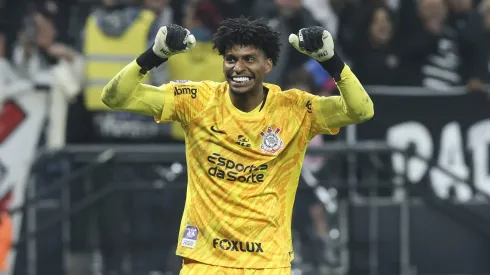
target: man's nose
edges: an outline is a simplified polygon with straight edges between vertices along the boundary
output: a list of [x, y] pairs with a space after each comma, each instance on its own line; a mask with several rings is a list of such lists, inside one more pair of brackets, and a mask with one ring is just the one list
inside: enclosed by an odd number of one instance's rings
[[245, 69], [246, 68], [241, 60], [237, 61], [233, 69], [234, 69], [234, 72], [239, 73], [244, 71]]

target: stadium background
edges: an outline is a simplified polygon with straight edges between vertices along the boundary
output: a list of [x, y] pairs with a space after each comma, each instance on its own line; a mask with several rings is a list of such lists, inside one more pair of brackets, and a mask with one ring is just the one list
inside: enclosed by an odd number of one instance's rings
[[0, 261], [4, 261], [9, 241], [13, 240], [14, 246], [2, 271], [15, 275], [178, 274], [181, 262], [174, 254], [177, 231], [185, 198], [186, 172], [182, 135], [178, 125], [156, 125], [147, 117], [105, 111], [86, 98], [88, 93], [99, 90], [111, 75], [149, 45], [158, 27], [171, 22], [181, 24], [190, 29], [199, 41], [195, 49], [152, 71], [149, 82], [157, 86], [171, 79], [210, 80], [221, 81], [221, 57], [213, 54], [209, 41], [220, 19], [243, 15], [254, 18], [264, 17], [282, 33], [283, 46], [279, 64], [266, 80], [286, 88], [295, 87], [326, 96], [338, 93], [332, 79], [318, 64], [293, 50], [287, 42], [287, 35], [303, 27], [317, 25], [326, 27], [335, 37], [336, 49], [354, 70], [373, 98], [376, 115], [371, 122], [343, 129], [337, 137], [319, 136], [312, 141], [302, 174], [293, 216], [294, 244], [297, 257], [293, 264], [293, 274], [387, 274], [490, 274], [490, 222], [488, 200], [490, 193], [490, 101], [488, 85], [490, 78], [490, 0], [115, 0], [0, 0], [0, 99], [2, 103], [0, 138]]

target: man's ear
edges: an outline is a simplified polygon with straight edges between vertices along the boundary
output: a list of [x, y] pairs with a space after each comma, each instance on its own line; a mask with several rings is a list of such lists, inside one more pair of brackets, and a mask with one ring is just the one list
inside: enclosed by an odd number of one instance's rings
[[269, 73], [270, 73], [272, 69], [273, 66], [272, 59], [268, 58], [266, 61], [266, 71], [264, 72]]

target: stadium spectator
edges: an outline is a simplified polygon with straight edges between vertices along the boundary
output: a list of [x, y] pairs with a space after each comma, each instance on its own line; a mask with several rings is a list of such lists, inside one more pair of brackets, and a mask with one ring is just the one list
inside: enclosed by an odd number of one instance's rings
[[[158, 125], [150, 118], [135, 114], [129, 114], [107, 110], [100, 100], [101, 89], [108, 80], [108, 78], [124, 66], [125, 62], [134, 59], [137, 52], [147, 48], [153, 43], [149, 38], [154, 36], [158, 28], [158, 21], [154, 11], [127, 4], [121, 0], [102, 0], [101, 4], [92, 12], [86, 21], [83, 40], [83, 52], [87, 58], [86, 74], [87, 86], [84, 92], [84, 99], [85, 105], [91, 116], [92, 128], [92, 140], [101, 143], [109, 143], [118, 142], [122, 143], [143, 142], [149, 142], [158, 143], [172, 141], [171, 130], [168, 126]], [[155, 85], [159, 85], [169, 80], [164, 65], [153, 72], [147, 80]], [[159, 6], [161, 15], [166, 15], [162, 9], [167, 7]], [[155, 4], [147, 7], [156, 8]], [[152, 4], [146, 1], [147, 5]]]
[[[167, 129], [157, 124], [150, 118], [135, 114], [130, 114], [108, 110], [100, 100], [101, 89], [109, 79], [127, 63], [151, 45], [150, 37], [154, 37], [157, 30], [157, 15], [154, 10], [146, 9], [133, 5], [129, 5], [127, 1], [119, 0], [101, 0], [86, 20], [82, 40], [82, 50], [87, 59], [86, 72], [87, 84], [83, 93], [85, 107], [88, 112], [88, 117], [91, 133], [84, 133], [85, 139], [84, 143], [90, 142], [107, 143], [163, 142], [170, 139]], [[132, 252], [135, 259], [135, 269], [141, 269], [139, 247], [141, 231], [145, 231], [152, 224], [146, 224], [147, 219], [138, 228], [138, 223], [144, 215], [133, 216], [134, 211], [130, 210], [135, 201], [149, 201], [145, 196], [139, 193], [133, 197], [129, 197], [124, 194], [116, 193], [105, 199], [103, 203], [92, 209], [91, 215], [98, 215], [100, 230], [101, 249], [104, 266], [104, 272], [117, 274], [123, 272], [129, 252], [126, 245], [130, 240], [134, 245]], [[123, 173], [114, 174], [109, 171], [99, 173], [97, 178], [94, 182], [92, 192], [108, 187], [111, 182], [116, 182], [120, 185], [129, 180], [135, 180], [139, 178], [136, 167], [125, 167]], [[79, 224], [86, 224], [78, 229], [80, 235], [87, 231], [86, 227], [90, 217], [80, 217]], [[136, 205], [137, 211], [143, 213], [148, 210], [148, 205]], [[74, 192], [78, 199], [88, 191]], [[146, 81], [154, 81], [153, 73]], [[148, 172], [152, 168], [147, 168], [144, 173]], [[146, 1], [146, 5], [155, 4]], [[156, 4], [150, 7], [157, 8]]]
[[277, 66], [266, 76], [265, 81], [269, 83], [279, 84], [290, 71], [302, 66], [309, 58], [306, 56], [299, 53], [290, 47], [289, 48], [288, 38], [290, 33], [295, 33], [305, 26], [310, 26], [321, 25], [313, 17], [309, 11], [302, 6], [301, 0], [276, 0], [272, 1], [257, 1], [253, 9], [253, 16], [257, 18], [268, 18], [270, 26], [278, 30], [281, 35], [280, 40], [282, 44], [281, 47], [281, 54]]
[[69, 28], [71, 19], [72, 11], [72, 5], [69, 1], [59, 0], [26, 0], [32, 3], [36, 6], [43, 7], [51, 12], [51, 20], [57, 31], [57, 41], [65, 44], [70, 45], [74, 44], [78, 38], [78, 33], [70, 33]]
[[172, 8], [168, 5], [167, 0], [143, 0], [143, 7], [147, 9], [151, 10], [155, 13], [157, 18], [155, 24], [159, 26], [165, 25], [170, 23], [173, 22], [173, 13]]
[[332, 0], [303, 0], [303, 5], [314, 17], [321, 25], [330, 31], [336, 42], [336, 50], [342, 53], [350, 62], [351, 58], [344, 49], [346, 47], [350, 47], [355, 46], [358, 30], [359, 19], [361, 18], [362, 12], [365, 8], [370, 6], [373, 0], [367, 1]]
[[48, 73], [46, 69], [63, 62], [67, 62], [74, 67], [72, 68], [78, 81], [71, 79], [80, 85], [81, 72], [80, 63], [80, 53], [75, 50], [68, 45], [59, 43], [57, 27], [54, 22], [57, 12], [57, 6], [52, 2], [40, 2], [24, 19], [23, 24], [18, 36], [13, 53], [13, 61], [20, 73], [31, 79], [36, 79], [42, 83], [50, 86], [49, 79], [44, 73]]
[[450, 12], [450, 16], [447, 24], [455, 31], [458, 38], [459, 48], [462, 60], [459, 69], [459, 71], [463, 79], [461, 84], [466, 84], [469, 90], [476, 91], [481, 91], [485, 90], [483, 81], [486, 68], [481, 66], [481, 57], [485, 55], [483, 50], [478, 47], [481, 37], [479, 31], [481, 28], [481, 24], [478, 28], [473, 29], [468, 24], [475, 19], [478, 15], [474, 8], [475, 4], [475, 0], [449, 0], [448, 5]]
[[29, 4], [33, 0], [0, 0], [0, 51], [2, 52], [0, 55], [10, 59], [12, 54], [12, 49], [23, 20], [18, 19], [24, 16], [28, 8]]
[[75, 97], [80, 90], [82, 84], [84, 60], [82, 55], [69, 45], [59, 42], [55, 20], [57, 13], [57, 7], [55, 2], [38, 2], [24, 19], [22, 27], [18, 35], [18, 39], [14, 45], [12, 60], [17, 73], [22, 77], [32, 82], [35, 87], [46, 89], [50, 92], [50, 117], [46, 138], [47, 146], [51, 148], [62, 148], [65, 144], [65, 133], [69, 102]]
[[[478, 58], [478, 51], [475, 45], [476, 36], [466, 28], [459, 26], [462, 19], [454, 20], [456, 12], [460, 18], [465, 5], [448, 6], [447, 2], [442, 0], [422, 0], [416, 5], [411, 1], [401, 1], [402, 16], [399, 43], [403, 84], [414, 86], [424, 86], [434, 90], [446, 91], [455, 86], [467, 85], [471, 89], [480, 89], [482, 85], [478, 81], [481, 74], [479, 67], [474, 65]], [[410, 18], [414, 21], [411, 25], [407, 22]], [[409, 15], [411, 10], [413, 14]]]
[[211, 42], [212, 36], [216, 30], [219, 23], [222, 17], [217, 5], [212, 1], [206, 0], [204, 1], [197, 1], [189, 5], [186, 11], [184, 26], [191, 31], [197, 40], [196, 47], [188, 52], [178, 56], [174, 59], [169, 59], [168, 63], [170, 76], [174, 80], [181, 80], [200, 81], [206, 79], [220, 82], [225, 80], [221, 72], [222, 66], [222, 59], [215, 51]]
[[[400, 8], [400, 22], [398, 47], [399, 47], [402, 68], [402, 76], [403, 84], [410, 86], [420, 86], [424, 85], [424, 76], [422, 72], [422, 68], [426, 63], [429, 55], [437, 52], [440, 37], [447, 17], [448, 9], [446, 3], [442, 0], [423, 0], [417, 5], [416, 1], [402, 1]], [[454, 76], [454, 74], [445, 70], [434, 70], [440, 72]], [[460, 77], [456, 75], [455, 78]]]
[[399, 77], [399, 71], [400, 61], [395, 47], [394, 40], [395, 27], [394, 24], [394, 16], [390, 10], [384, 6], [378, 6], [367, 12], [367, 18], [361, 23], [357, 40], [355, 44], [364, 46], [348, 47], [348, 51], [346, 51], [351, 58], [352, 65], [362, 83], [366, 85], [396, 85], [400, 83]]
[[322, 26], [329, 30], [329, 31], [335, 39], [337, 39], [339, 30], [340, 19], [339, 15], [345, 6], [345, 0], [304, 0], [303, 5], [314, 17]]

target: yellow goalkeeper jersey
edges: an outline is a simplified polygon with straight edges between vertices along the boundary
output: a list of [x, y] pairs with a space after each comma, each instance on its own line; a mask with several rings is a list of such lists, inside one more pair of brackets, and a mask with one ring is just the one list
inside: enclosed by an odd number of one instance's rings
[[197, 82], [175, 81], [158, 87], [142, 84], [144, 76], [136, 62], [132, 62], [114, 77], [104, 88], [102, 99], [104, 103], [114, 109], [156, 116], [158, 122], [176, 121], [182, 124], [185, 133], [188, 182], [185, 208], [182, 219], [178, 241], [177, 254], [196, 261], [212, 265], [239, 268], [267, 268], [288, 267], [294, 256], [292, 249], [291, 228], [292, 211], [301, 168], [308, 143], [316, 134], [336, 134], [339, 127], [364, 121], [374, 116], [373, 103], [347, 64], [342, 71], [341, 80], [336, 83], [342, 96], [320, 97], [298, 90], [282, 91], [277, 85], [263, 84], [268, 93], [266, 103], [247, 113], [240, 111], [231, 102], [228, 84], [208, 81]]
[[161, 87], [166, 94], [162, 115], [157, 121], [180, 121], [186, 133], [186, 156], [188, 168], [188, 182], [186, 202], [179, 234], [177, 254], [207, 264], [231, 267], [250, 268], [265, 268], [288, 267], [293, 257], [291, 230], [291, 222], [293, 206], [303, 160], [308, 142], [318, 133], [336, 134], [338, 130], [324, 127], [323, 116], [316, 111], [316, 102], [322, 98], [297, 90], [282, 91], [278, 86], [265, 84], [269, 91], [263, 110], [258, 107], [247, 114], [234, 107], [229, 96], [227, 83], [205, 82], [172, 82]]

